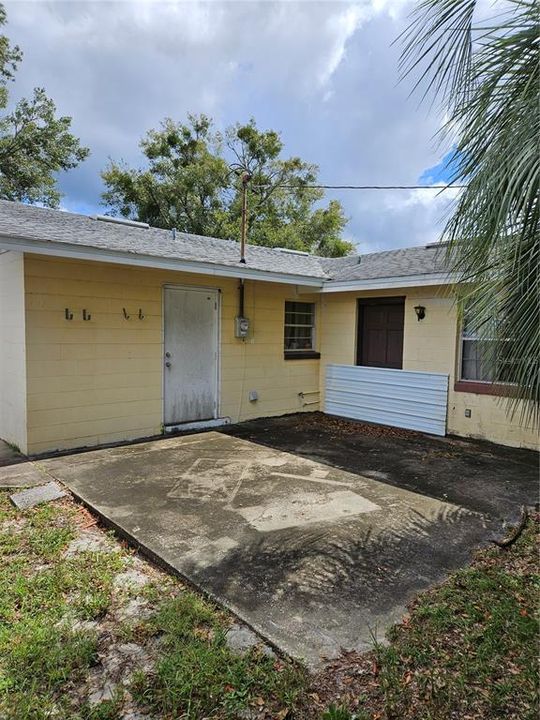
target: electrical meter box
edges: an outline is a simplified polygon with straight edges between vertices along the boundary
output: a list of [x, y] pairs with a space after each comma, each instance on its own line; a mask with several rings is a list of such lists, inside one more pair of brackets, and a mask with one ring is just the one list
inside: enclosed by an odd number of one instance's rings
[[235, 336], [238, 338], [247, 338], [249, 331], [249, 319], [238, 315], [235, 319]]

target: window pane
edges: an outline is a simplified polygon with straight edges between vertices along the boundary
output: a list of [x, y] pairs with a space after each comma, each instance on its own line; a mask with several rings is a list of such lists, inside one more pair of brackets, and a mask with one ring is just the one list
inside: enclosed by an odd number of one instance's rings
[[295, 313], [288, 313], [288, 311], [285, 315], [285, 324], [304, 325], [313, 325], [313, 314]]
[[[512, 337], [511, 329], [504, 330], [504, 317], [495, 318], [489, 323], [478, 329], [473, 329], [471, 321], [467, 316], [467, 307], [465, 313], [462, 331], [462, 358], [461, 379], [491, 382], [511, 382], [512, 365], [516, 362], [515, 349], [515, 343]], [[507, 338], [501, 341], [501, 336]]]
[[284, 344], [285, 350], [313, 350], [314, 304], [310, 303], [293, 302], [286, 301], [285, 306]]
[[462, 346], [462, 370], [461, 375], [462, 379], [481, 381], [494, 381], [494, 374], [493, 370], [495, 362], [494, 353], [494, 346], [492, 342], [485, 340], [477, 340], [463, 339]]
[[313, 307], [313, 303], [307, 303], [286, 301], [286, 312], [312, 313]]

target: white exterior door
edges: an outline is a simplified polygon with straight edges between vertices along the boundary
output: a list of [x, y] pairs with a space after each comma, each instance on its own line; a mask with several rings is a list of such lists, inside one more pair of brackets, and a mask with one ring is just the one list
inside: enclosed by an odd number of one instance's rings
[[216, 418], [218, 407], [218, 352], [219, 332], [218, 315], [219, 295], [215, 289], [172, 287], [164, 287], [164, 424], [167, 426]]

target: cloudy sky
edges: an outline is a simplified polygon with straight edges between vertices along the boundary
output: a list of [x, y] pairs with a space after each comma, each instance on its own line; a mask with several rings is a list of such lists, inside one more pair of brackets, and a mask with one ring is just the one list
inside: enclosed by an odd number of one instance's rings
[[[91, 150], [91, 158], [61, 178], [65, 209], [87, 213], [100, 211], [101, 171], [109, 157], [139, 166], [142, 162], [138, 147], [140, 137], [167, 116], [183, 121], [187, 112], [210, 114], [219, 129], [254, 116], [260, 128], [280, 130], [287, 153], [320, 165], [320, 181], [326, 184], [428, 184], [441, 178], [439, 164], [446, 151], [432, 139], [442, 122], [439, 114], [409, 96], [410, 84], [398, 82], [398, 46], [391, 44], [405, 27], [411, 7], [409, 0], [368, 0], [359, 3], [333, 2], [110, 2], [31, 2], [5, 1], [8, 16], [7, 35], [25, 51], [12, 98], [30, 94], [34, 86], [44, 86], [62, 114], [73, 115], [73, 130]], [[436, 240], [450, 199], [430, 190], [348, 192], [327, 195], [341, 200], [350, 219], [345, 235], [363, 252], [421, 244]]]

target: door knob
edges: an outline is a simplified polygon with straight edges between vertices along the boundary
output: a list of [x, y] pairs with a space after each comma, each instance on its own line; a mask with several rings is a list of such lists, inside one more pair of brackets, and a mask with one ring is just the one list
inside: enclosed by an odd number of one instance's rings
[[171, 362], [167, 361], [166, 363], [165, 361], [165, 366], [168, 368], [172, 367], [171, 366]]
[[166, 359], [167, 358], [170, 358], [171, 357], [171, 353], [167, 351], [165, 354]]

